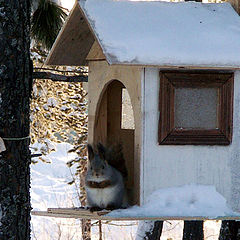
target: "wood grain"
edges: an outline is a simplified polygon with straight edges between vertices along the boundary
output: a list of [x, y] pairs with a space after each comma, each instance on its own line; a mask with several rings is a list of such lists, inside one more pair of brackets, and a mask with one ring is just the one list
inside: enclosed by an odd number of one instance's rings
[[104, 211], [96, 212], [90, 212], [90, 211], [86, 209], [76, 208], [50, 208], [46, 211], [31, 211], [31, 214], [37, 216], [57, 217], [64, 218], [86, 219], [107, 220], [127, 221], [140, 220], [160, 220], [164, 221], [169, 220], [240, 220], [240, 216], [220, 216], [216, 217], [198, 216], [140, 216], [128, 216], [126, 213], [126, 216], [117, 217], [113, 217], [106, 215], [111, 212], [110, 211], [102, 210]]
[[89, 27], [84, 15], [81, 11], [77, 1], [64, 25], [55, 42], [46, 61], [46, 65], [69, 65], [76, 66], [87, 65], [86, 58], [95, 40], [93, 35]]

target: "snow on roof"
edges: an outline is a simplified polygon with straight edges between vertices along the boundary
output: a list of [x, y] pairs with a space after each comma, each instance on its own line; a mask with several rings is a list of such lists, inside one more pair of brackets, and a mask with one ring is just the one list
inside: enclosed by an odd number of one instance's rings
[[222, 3], [212, 4], [193, 2], [180, 2], [176, 3], [170, 2], [154, 1], [98, 0], [80, 0], [79, 3], [93, 30], [107, 59], [110, 64], [129, 64], [146, 65], [169, 66], [187, 66], [240, 68], [240, 18], [229, 3]]

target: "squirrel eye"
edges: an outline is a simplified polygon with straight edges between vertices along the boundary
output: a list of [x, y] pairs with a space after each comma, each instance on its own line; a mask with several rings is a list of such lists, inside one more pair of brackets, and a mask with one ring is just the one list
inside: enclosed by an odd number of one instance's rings
[[103, 169], [106, 167], [102, 166], [102, 170]]
[[90, 169], [92, 170], [93, 169], [91, 165]]

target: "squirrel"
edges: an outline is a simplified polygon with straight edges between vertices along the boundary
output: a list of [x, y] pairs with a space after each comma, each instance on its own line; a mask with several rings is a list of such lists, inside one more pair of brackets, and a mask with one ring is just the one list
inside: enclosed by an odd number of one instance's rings
[[[112, 148], [107, 149], [100, 143], [98, 143], [97, 148], [97, 152], [98, 153], [94, 152], [92, 145], [88, 144], [88, 168], [85, 180], [87, 198], [88, 206], [90, 207], [90, 211], [95, 211], [105, 209], [111, 210], [120, 208], [124, 207], [126, 201], [124, 181], [124, 177], [127, 175], [125, 167], [121, 167], [120, 171], [116, 169], [113, 165], [119, 165], [122, 160], [122, 165], [126, 165], [120, 148], [116, 151]], [[116, 153], [114, 157], [114, 152]], [[113, 158], [115, 158], [115, 162]]]

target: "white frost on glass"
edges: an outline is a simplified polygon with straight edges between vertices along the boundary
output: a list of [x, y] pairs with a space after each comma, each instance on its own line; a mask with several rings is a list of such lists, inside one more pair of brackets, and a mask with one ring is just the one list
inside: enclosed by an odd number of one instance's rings
[[175, 107], [174, 116], [175, 120], [174, 121], [175, 127], [179, 128], [196, 129], [215, 129], [218, 127], [217, 116], [218, 94], [218, 88], [175, 88]]
[[95, 0], [80, 0], [79, 2], [87, 17], [101, 45], [109, 63], [127, 63], [149, 65], [186, 66], [205, 66], [240, 67], [240, 18], [229, 3], [222, 3], [212, 4], [193, 2], [177, 2], [179, 3], [156, 1], [133, 1]]
[[200, 216], [213, 218], [217, 217], [230, 216], [234, 216], [236, 215], [227, 205], [225, 198], [217, 192], [214, 186], [206, 185], [198, 185], [192, 184], [179, 187], [174, 187], [170, 188], [160, 189], [152, 193], [149, 198], [147, 202], [142, 207], [134, 206], [127, 209], [121, 210], [115, 210], [108, 214], [108, 216], [117, 217], [121, 218], [125, 216], [132, 217], [149, 217], [172, 216]]

